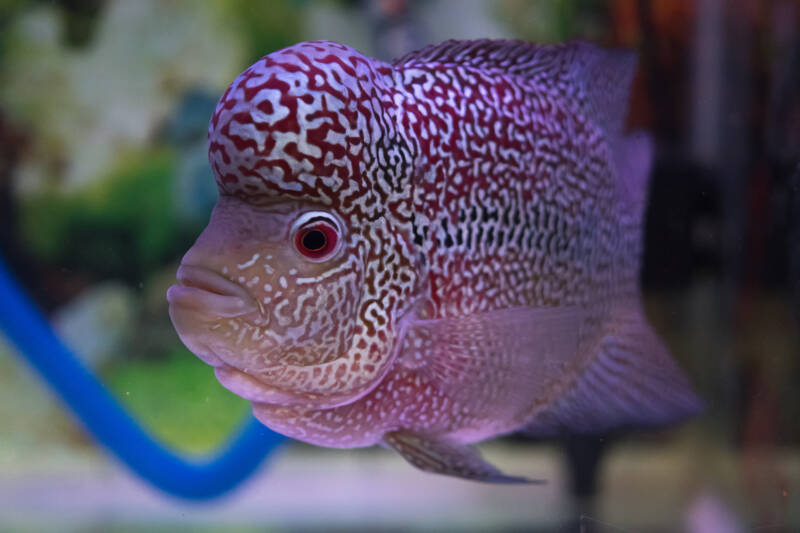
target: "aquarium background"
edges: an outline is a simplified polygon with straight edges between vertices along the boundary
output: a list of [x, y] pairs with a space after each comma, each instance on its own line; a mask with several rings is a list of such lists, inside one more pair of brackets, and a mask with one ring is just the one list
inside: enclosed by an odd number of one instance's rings
[[678, 428], [584, 439], [537, 441], [511, 437], [481, 445], [487, 457], [507, 472], [549, 479], [545, 485], [503, 487], [472, 483], [421, 473], [383, 449], [331, 450], [288, 441], [241, 488], [214, 502], [186, 503], [148, 486], [96, 446], [50, 390], [0, 337], [0, 531], [120, 531], [503, 530], [526, 531], [795, 531], [800, 529], [800, 50], [800, 5], [795, 1], [691, 0], [312, 1], [308, 0], [30, 1], [0, 1], [0, 255], [66, 342], [140, 421], [167, 445], [192, 455], [216, 450], [247, 413], [248, 404], [219, 386], [211, 370], [183, 348], [169, 321], [165, 296], [180, 258], [204, 226], [217, 193], [206, 158], [206, 128], [217, 99], [237, 74], [262, 55], [302, 40], [329, 39], [349, 44], [367, 55], [387, 59], [448, 38], [516, 38], [549, 43], [579, 38], [640, 51], [640, 70], [634, 84], [629, 127], [649, 129], [656, 141], [642, 278], [649, 317], [706, 400], [706, 413]]

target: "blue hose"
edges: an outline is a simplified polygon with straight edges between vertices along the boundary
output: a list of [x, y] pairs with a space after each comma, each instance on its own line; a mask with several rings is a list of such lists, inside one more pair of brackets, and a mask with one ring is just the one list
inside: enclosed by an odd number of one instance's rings
[[224, 494], [248, 478], [267, 455], [283, 441], [283, 437], [269, 430], [251, 417], [223, 450], [210, 459], [202, 462], [186, 459], [168, 450], [150, 435], [125, 411], [104, 386], [61, 342], [41, 314], [20, 289], [0, 258], [0, 329], [46, 382], [51, 386], [96, 440], [142, 478], [161, 490], [178, 497], [195, 500], [210, 499]]

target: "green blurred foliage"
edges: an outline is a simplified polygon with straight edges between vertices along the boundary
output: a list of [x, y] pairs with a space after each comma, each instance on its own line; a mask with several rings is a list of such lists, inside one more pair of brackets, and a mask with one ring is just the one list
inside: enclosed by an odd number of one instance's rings
[[0, 0], [0, 24], [8, 23], [11, 20], [23, 9], [32, 4], [31, 0]]
[[2, 73], [2, 68], [3, 62], [12, 44], [13, 40], [12, 32], [8, 32], [8, 28], [14, 19], [29, 3], [24, 0], [0, 0], [0, 73]]
[[494, 5], [494, 10], [498, 19], [512, 30], [517, 38], [540, 43], [555, 43], [577, 38], [588, 39], [600, 39], [604, 34], [608, 26], [606, 21], [608, 4], [602, 0], [498, 0]]
[[220, 16], [229, 21], [239, 29], [242, 40], [245, 44], [245, 64], [249, 65], [265, 55], [298, 42], [301, 32], [303, 12], [302, 7], [307, 3], [299, 0], [273, 0], [266, 2], [259, 0], [227, 0], [218, 4]]
[[41, 5], [49, 5], [57, 7], [61, 16], [62, 30], [62, 41], [65, 45], [76, 48], [86, 45], [92, 40], [98, 19], [107, 1], [104, 0], [0, 0], [0, 63], [14, 37], [6, 29], [15, 18], [27, 10], [34, 9]]
[[109, 386], [136, 418], [158, 438], [167, 444], [183, 451], [194, 453], [210, 453], [222, 444], [242, 421], [249, 408], [249, 402], [229, 392], [218, 383], [211, 368], [193, 355], [185, 348], [179, 348], [158, 361], [139, 358], [124, 358], [107, 371], [106, 380]]
[[175, 221], [173, 202], [173, 177], [176, 167], [176, 157], [170, 149], [161, 149], [132, 153], [121, 157], [108, 176], [75, 193], [47, 191], [23, 199], [20, 210], [23, 238], [31, 251], [42, 261], [99, 277], [113, 277], [137, 283], [166, 261], [178, 256], [192, 243], [188, 234], [197, 232], [179, 228]]

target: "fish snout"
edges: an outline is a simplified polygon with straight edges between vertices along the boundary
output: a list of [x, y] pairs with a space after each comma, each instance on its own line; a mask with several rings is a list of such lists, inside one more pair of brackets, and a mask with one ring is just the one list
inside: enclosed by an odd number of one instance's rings
[[222, 275], [205, 267], [183, 264], [178, 268], [177, 275], [178, 284], [171, 286], [168, 290], [166, 296], [170, 306], [191, 311], [201, 315], [206, 315], [210, 318], [231, 318], [249, 314], [260, 310], [257, 303], [244, 287], [228, 279]]

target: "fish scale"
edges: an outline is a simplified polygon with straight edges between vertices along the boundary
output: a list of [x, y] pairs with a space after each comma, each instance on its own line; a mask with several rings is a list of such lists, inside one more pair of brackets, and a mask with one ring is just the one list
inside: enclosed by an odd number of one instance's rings
[[[386, 445], [423, 470], [489, 482], [520, 482], [485, 462], [469, 443], [515, 431], [545, 434], [603, 431], [616, 426], [672, 423], [696, 412], [700, 403], [642, 314], [637, 284], [646, 180], [651, 151], [647, 137], [621, 133], [633, 63], [631, 54], [602, 50], [584, 42], [542, 47], [517, 41], [452, 41], [418, 51], [387, 65], [341, 44], [326, 42], [301, 43], [262, 58], [239, 76], [221, 98], [209, 126], [209, 158], [221, 195], [207, 228], [182, 262], [242, 283], [246, 290], [240, 315], [227, 299], [228, 316], [190, 304], [191, 291], [171, 288], [170, 314], [184, 343], [215, 368], [220, 383], [253, 402], [254, 413], [265, 425], [300, 440], [331, 447]], [[319, 237], [321, 259], [305, 259], [295, 232], [324, 227], [334, 241]]]

